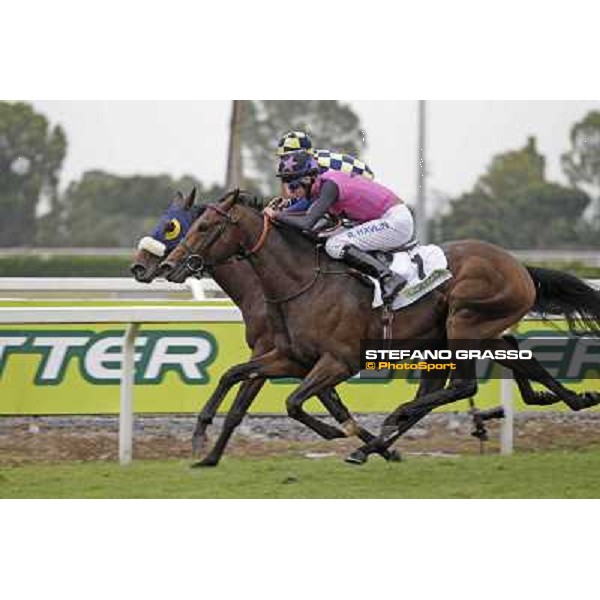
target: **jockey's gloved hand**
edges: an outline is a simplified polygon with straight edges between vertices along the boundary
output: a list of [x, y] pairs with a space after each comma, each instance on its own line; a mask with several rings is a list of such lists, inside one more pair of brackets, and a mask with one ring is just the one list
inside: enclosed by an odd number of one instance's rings
[[276, 210], [281, 210], [289, 206], [289, 199], [286, 199], [280, 196], [276, 196], [268, 202], [267, 207]]
[[286, 211], [284, 214], [278, 215], [278, 220], [299, 229], [307, 230], [311, 230], [315, 224], [328, 210], [333, 203], [337, 200], [339, 192], [338, 185], [328, 180], [323, 186], [318, 199], [310, 203], [310, 207], [306, 213], [294, 214], [294, 211]]

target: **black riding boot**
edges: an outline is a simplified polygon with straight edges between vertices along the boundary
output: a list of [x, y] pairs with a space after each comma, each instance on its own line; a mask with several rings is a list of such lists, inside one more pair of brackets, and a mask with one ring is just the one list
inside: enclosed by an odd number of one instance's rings
[[382, 300], [386, 306], [390, 306], [395, 296], [407, 284], [406, 280], [396, 273], [395, 273], [384, 263], [367, 253], [351, 245], [345, 247], [342, 252], [342, 258], [351, 266], [370, 276], [377, 278], [381, 284]]

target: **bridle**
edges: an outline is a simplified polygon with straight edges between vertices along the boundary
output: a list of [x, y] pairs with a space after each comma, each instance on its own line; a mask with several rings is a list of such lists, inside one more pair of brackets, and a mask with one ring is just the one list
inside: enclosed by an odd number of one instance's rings
[[249, 250], [240, 244], [240, 251], [233, 256], [226, 259], [209, 264], [205, 261], [204, 256], [207, 251], [212, 247], [225, 231], [227, 227], [232, 226], [239, 227], [239, 220], [230, 214], [229, 211], [234, 204], [231, 205], [227, 211], [216, 204], [206, 205], [206, 210], [211, 210], [224, 218], [219, 225], [213, 229], [200, 248], [196, 250], [191, 247], [183, 238], [178, 245], [182, 247], [186, 253], [184, 256], [186, 267], [194, 276], [201, 277], [205, 270], [239, 261], [248, 259], [259, 252], [264, 245], [271, 227], [271, 220], [267, 213], [263, 213], [263, 227], [258, 239]]

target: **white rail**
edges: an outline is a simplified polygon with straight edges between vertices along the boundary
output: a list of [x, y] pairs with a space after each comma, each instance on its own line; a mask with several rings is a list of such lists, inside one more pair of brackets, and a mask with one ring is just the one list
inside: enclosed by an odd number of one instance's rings
[[181, 284], [172, 283], [165, 280], [156, 280], [149, 284], [140, 283], [131, 278], [121, 278], [117, 277], [105, 278], [89, 278], [71, 277], [59, 278], [55, 277], [19, 278], [6, 277], [0, 279], [0, 296], [26, 294], [26, 295], [43, 293], [58, 294], [73, 293], [77, 294], [82, 293], [111, 294], [115, 295], [124, 294], [149, 297], [168, 294], [179, 294], [199, 300], [206, 299], [206, 292], [211, 292], [226, 296], [221, 288], [211, 279], [202, 279], [188, 278], [185, 283]]

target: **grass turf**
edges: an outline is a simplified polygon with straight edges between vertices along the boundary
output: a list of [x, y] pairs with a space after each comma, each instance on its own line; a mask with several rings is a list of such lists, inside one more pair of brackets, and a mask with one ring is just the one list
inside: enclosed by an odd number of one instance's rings
[[139, 461], [124, 469], [115, 463], [100, 462], [29, 465], [0, 468], [0, 498], [600, 498], [600, 448], [585, 451], [523, 453], [507, 457], [495, 455], [448, 458], [409, 457], [401, 464], [387, 464], [377, 458], [372, 458], [370, 464], [360, 467], [348, 465], [335, 458], [308, 459], [283, 457], [258, 459], [225, 458], [217, 469], [190, 469], [187, 461]]

